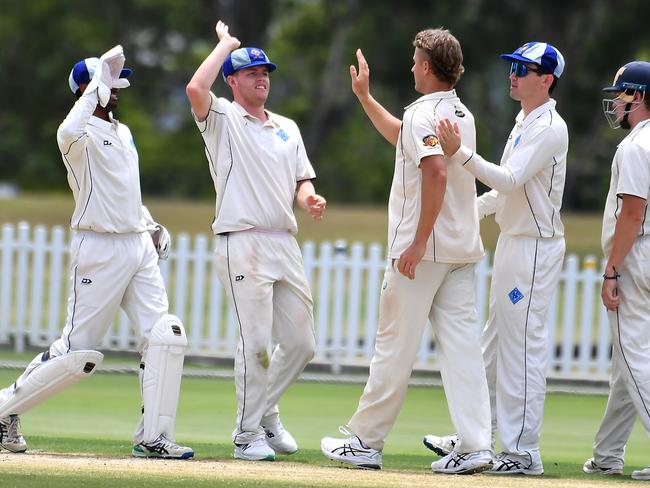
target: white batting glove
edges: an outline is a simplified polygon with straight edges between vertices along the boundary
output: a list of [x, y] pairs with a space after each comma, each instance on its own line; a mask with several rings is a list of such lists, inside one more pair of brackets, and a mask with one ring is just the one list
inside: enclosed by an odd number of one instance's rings
[[160, 260], [166, 260], [169, 255], [171, 244], [171, 237], [169, 233], [165, 227], [159, 224], [156, 224], [156, 229], [151, 235], [156, 251]]
[[122, 89], [130, 86], [130, 82], [126, 79], [119, 77], [124, 67], [125, 59], [122, 46], [118, 45], [105, 53], [100, 57], [100, 61], [103, 66], [102, 71], [106, 70], [110, 75], [110, 80], [109, 84], [110, 88], [115, 88]]

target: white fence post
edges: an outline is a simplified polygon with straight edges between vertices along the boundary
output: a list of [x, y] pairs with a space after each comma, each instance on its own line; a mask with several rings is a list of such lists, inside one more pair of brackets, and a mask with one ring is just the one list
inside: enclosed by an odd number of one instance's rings
[[0, 273], [0, 340], [6, 343], [8, 340], [10, 325], [10, 316], [12, 292], [13, 264], [14, 230], [14, 226], [10, 224], [4, 224], [2, 231], [2, 244], [0, 248], [2, 251], [2, 257]]

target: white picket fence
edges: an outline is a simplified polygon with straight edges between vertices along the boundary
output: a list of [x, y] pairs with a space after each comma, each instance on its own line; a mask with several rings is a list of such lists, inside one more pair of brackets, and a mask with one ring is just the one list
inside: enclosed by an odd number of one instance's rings
[[[386, 262], [382, 245], [374, 244], [367, 247], [358, 243], [347, 246], [343, 241], [319, 243], [305, 242], [303, 248], [305, 270], [313, 292], [315, 307], [314, 313], [317, 344], [316, 361], [331, 365], [333, 371], [338, 373], [344, 365], [368, 365], [373, 352], [378, 310], [379, 292]], [[69, 233], [61, 227], [48, 228], [21, 223], [17, 226], [4, 224], [0, 238], [0, 345], [12, 344], [16, 352], [23, 352], [27, 346], [46, 347], [58, 337], [65, 320], [66, 301], [68, 286]], [[611, 347], [605, 311], [600, 302], [598, 264], [593, 255], [582, 259], [570, 254], [565, 260], [559, 291], [552, 300], [548, 320], [548, 329], [552, 352], [548, 366], [549, 374], [584, 379], [601, 379], [608, 373]], [[186, 326], [189, 342], [188, 355], [232, 357], [238, 340], [234, 318], [213, 267], [212, 238], [201, 235], [191, 237], [184, 234], [175, 237], [170, 259], [160, 263], [169, 295], [171, 312], [182, 318]], [[102, 346], [108, 350], [134, 351], [136, 342], [125, 314], [120, 312]], [[489, 255], [477, 265], [477, 293], [478, 327], [486, 321], [491, 268]], [[418, 353], [416, 368], [437, 369], [435, 340], [429, 326]]]

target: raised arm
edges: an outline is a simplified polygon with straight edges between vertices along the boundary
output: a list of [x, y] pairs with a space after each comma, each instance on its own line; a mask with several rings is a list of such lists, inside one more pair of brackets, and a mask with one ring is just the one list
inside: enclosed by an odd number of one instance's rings
[[205, 120], [209, 112], [211, 101], [210, 94], [210, 90], [219, 73], [224, 62], [229, 53], [240, 46], [240, 42], [237, 38], [230, 36], [228, 26], [219, 19], [215, 28], [219, 41], [217, 45], [199, 67], [186, 87], [186, 92], [191, 104], [193, 111], [200, 121]]
[[385, 108], [370, 95], [369, 88], [369, 69], [368, 64], [360, 49], [357, 49], [356, 54], [359, 66], [358, 72], [354, 65], [350, 65], [350, 72], [352, 84], [352, 90], [359, 100], [364, 110], [379, 133], [389, 142], [395, 146], [398, 139], [401, 121], [388, 112]]

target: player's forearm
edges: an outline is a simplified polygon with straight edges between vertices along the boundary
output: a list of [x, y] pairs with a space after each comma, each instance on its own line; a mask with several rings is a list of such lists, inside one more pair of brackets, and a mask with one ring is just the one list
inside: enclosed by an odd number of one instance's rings
[[374, 126], [383, 137], [394, 146], [398, 143], [397, 142], [401, 125], [401, 121], [391, 114], [378, 102], [369, 94], [366, 97], [358, 98], [364, 110]]
[[295, 200], [298, 206], [306, 210], [308, 209], [308, 205], [307, 200], [309, 196], [315, 195], [315, 188], [311, 180], [304, 180], [297, 183], [296, 194]]
[[465, 146], [461, 146], [459, 150], [451, 157], [452, 161], [460, 164], [480, 181], [486, 185], [500, 192], [507, 193], [513, 191], [518, 185], [517, 180], [509, 169], [492, 163], [487, 161], [478, 154]]
[[57, 130], [57, 140], [61, 150], [66, 153], [70, 145], [86, 132], [86, 127], [90, 118], [97, 107], [98, 99], [96, 90], [88, 93], [84, 93], [75, 104]]
[[446, 168], [443, 161], [443, 165], [421, 165], [422, 176], [421, 189], [421, 210], [415, 237], [414, 242], [422, 244], [426, 244], [432, 232], [435, 223], [442, 207], [446, 186]]
[[191, 79], [186, 88], [186, 92], [193, 109], [197, 116], [203, 119], [209, 109], [210, 97], [210, 90], [218, 76], [225, 59], [232, 50], [234, 45], [230, 39], [225, 41], [220, 41], [217, 45], [199, 67]]
[[646, 201], [640, 198], [632, 197], [634, 200], [630, 201], [627, 196], [623, 201], [623, 206], [620, 214], [617, 220], [615, 230], [612, 247], [605, 269], [605, 274], [609, 276], [614, 274], [626, 257], [633, 245], [639, 233], [640, 227], [643, 221], [643, 215]]

